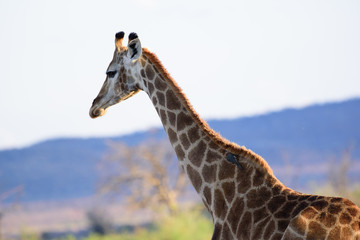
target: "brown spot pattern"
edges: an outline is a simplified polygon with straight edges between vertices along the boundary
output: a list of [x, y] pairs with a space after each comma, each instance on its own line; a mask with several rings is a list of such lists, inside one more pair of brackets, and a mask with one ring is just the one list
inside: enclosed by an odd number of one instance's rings
[[295, 194], [291, 194], [287, 195], [287, 200], [290, 201], [297, 200], [299, 197], [299, 195]]
[[298, 206], [296, 206], [292, 214], [294, 216], [298, 215], [298, 213], [310, 205], [306, 202], [304, 201], [302, 202], [300, 202]]
[[210, 188], [206, 186], [205, 188], [204, 186], [203, 194], [205, 198], [206, 202], [208, 206], [211, 206], [212, 198], [211, 190]]
[[317, 196], [312, 196], [308, 198], [308, 201], [312, 201], [311, 202], [316, 200], [317, 198]]
[[336, 226], [336, 227], [332, 229], [329, 233], [328, 238], [331, 239], [340, 239], [340, 236], [341, 230], [339, 226]]
[[278, 196], [276, 196], [271, 199], [270, 200], [267, 206], [269, 211], [272, 213], [276, 212], [284, 203], [286, 199], [285, 198], [284, 196], [280, 195]]
[[304, 209], [302, 213], [300, 214], [306, 219], [312, 219], [317, 215], [317, 211], [312, 207], [307, 207], [309, 208]]
[[347, 210], [352, 217], [355, 217], [358, 211], [355, 207], [351, 207], [347, 209]]
[[281, 219], [289, 218], [291, 215], [292, 211], [297, 204], [297, 202], [293, 201], [291, 202], [286, 202], [281, 208], [274, 216], [277, 218], [283, 218]]
[[321, 213], [317, 218], [317, 221], [321, 222], [325, 225], [324, 226], [329, 228], [335, 225], [337, 220], [337, 218], [333, 215], [326, 212]]
[[156, 107], [158, 100], [157, 102], [157, 98], [155, 97], [152, 98], [152, 102]]
[[271, 236], [274, 231], [275, 227], [275, 222], [272, 220], [271, 220], [266, 227], [264, 234], [264, 239], [270, 239]]
[[339, 220], [341, 224], [350, 224], [350, 223], [352, 219], [350, 215], [346, 213], [342, 213]]
[[332, 198], [331, 199], [331, 203], [340, 203], [342, 200], [343, 199], [338, 197], [334, 197]]
[[189, 178], [193, 185], [196, 191], [199, 192], [201, 187], [202, 183], [201, 177], [199, 173], [189, 165], [187, 165], [187, 171]]
[[233, 182], [226, 182], [222, 184], [222, 188], [224, 192], [226, 200], [230, 203], [232, 200], [234, 196], [235, 192], [235, 183]]
[[354, 206], [355, 204], [351, 201], [349, 199], [345, 199], [342, 201], [346, 204], [344, 205], [350, 206]]
[[271, 240], [281, 240], [282, 238], [282, 234], [278, 233], [276, 233], [272, 236]]
[[210, 141], [209, 148], [210, 148], [214, 150], [215, 150], [219, 149], [219, 145], [217, 145], [213, 140], [211, 143]]
[[146, 73], [146, 75], [149, 80], [153, 80], [153, 79], [155, 75], [155, 73], [151, 65], [149, 63], [146, 67], [145, 71]]
[[146, 76], [145, 77], [145, 73], [144, 69], [141, 69], [140, 73], [141, 75], [141, 77], [145, 78]]
[[360, 229], [360, 218], [359, 220], [352, 223], [351, 226], [354, 231], [359, 231]]
[[224, 196], [220, 190], [218, 189], [215, 190], [214, 199], [214, 210], [215, 216], [220, 217], [218, 218], [224, 219], [225, 216], [227, 212], [227, 208], [226, 202]]
[[195, 166], [200, 167], [202, 161], [205, 154], [206, 146], [204, 142], [202, 141], [200, 141], [197, 146], [192, 149], [189, 153], [188, 158]]
[[213, 165], [207, 166], [209, 165], [204, 165], [202, 171], [202, 175], [204, 179], [205, 182], [209, 183], [213, 183], [216, 179], [216, 177], [217, 165]]
[[242, 173], [240, 173], [237, 178], [238, 185], [237, 189], [238, 193], [245, 193], [251, 186], [251, 178], [245, 175], [242, 175], [240, 178], [239, 175]]
[[283, 189], [283, 188], [280, 184], [276, 184], [272, 186], [272, 189], [271, 187], [274, 196], [279, 195]]
[[152, 83], [148, 82], [148, 85], [147, 83], [148, 86], [147, 85], [150, 94], [151, 96], [153, 94], [155, 89]]
[[316, 210], [320, 211], [324, 209], [324, 208], [328, 206], [328, 202], [324, 201], [325, 200], [322, 200], [314, 202], [310, 205], [313, 206]]
[[278, 223], [278, 230], [282, 232], [284, 232], [286, 229], [289, 223], [289, 220], [279, 220]]
[[269, 215], [267, 211], [265, 206], [259, 209], [254, 211], [253, 215], [254, 219], [254, 223], [260, 222], [259, 221], [264, 219], [264, 217]]
[[171, 110], [175, 110], [180, 109], [181, 104], [180, 103], [179, 99], [177, 98], [175, 94], [172, 90], [168, 90], [166, 93], [167, 104], [167, 108]]
[[264, 180], [264, 174], [259, 171], [260, 170], [255, 169], [255, 173], [253, 177], [253, 186], [256, 187], [262, 184]]
[[156, 92], [156, 94], [158, 101], [159, 105], [164, 106], [165, 106], [165, 98], [164, 94], [160, 92]]
[[191, 143], [193, 143], [197, 141], [200, 137], [199, 133], [199, 129], [198, 126], [196, 126], [194, 127], [190, 129], [189, 128], [188, 135], [189, 139]]
[[164, 125], [168, 124], [167, 123], [167, 116], [165, 110], [162, 110], [161, 108], [160, 113], [160, 117], [163, 124]]
[[299, 197], [299, 201], [303, 201], [308, 199], [311, 195], [303, 195]]
[[241, 217], [244, 207], [244, 203], [242, 199], [237, 199], [234, 203], [230, 210], [227, 218], [231, 228], [233, 232], [237, 232], [236, 231], [238, 225], [239, 219]]
[[158, 90], [162, 91], [166, 90], [167, 86], [167, 85], [163, 80], [158, 77], [155, 79], [155, 86]]
[[329, 213], [333, 214], [337, 214], [342, 210], [341, 205], [339, 205], [331, 204], [328, 208]]
[[188, 115], [182, 112], [178, 114], [177, 119], [177, 131], [182, 131], [180, 130], [186, 129], [184, 128], [193, 124], [193, 122], [192, 118]]
[[[262, 235], [264, 230], [264, 225], [266, 224], [265, 222], [261, 222], [261, 223], [255, 225], [255, 229], [253, 231], [253, 236], [252, 234], [253, 239], [262, 239]], [[268, 219], [265, 220], [268, 221]]]
[[178, 158], [178, 160], [183, 161], [185, 157], [185, 153], [180, 145], [179, 145], [174, 148], [176, 149], [174, 149]]
[[304, 235], [306, 230], [306, 224], [305, 220], [301, 217], [296, 217], [298, 218], [293, 219], [290, 224], [290, 227], [296, 232], [301, 235]]
[[217, 223], [218, 224], [215, 224], [214, 230], [212, 238], [212, 240], [215, 240], [220, 239], [221, 235], [222, 225], [221, 225]]
[[232, 239], [233, 237], [229, 227], [227, 223], [225, 223], [223, 227], [222, 233], [222, 237], [220, 238], [225, 239]]
[[178, 140], [177, 135], [170, 127], [167, 132], [169, 137], [170, 142], [173, 144], [177, 142]]
[[341, 232], [341, 238], [344, 239], [350, 239], [351, 235], [351, 230], [347, 225], [346, 227], [342, 227]]
[[184, 133], [180, 135], [180, 141], [185, 150], [187, 150], [189, 148], [190, 144], [189, 140], [188, 139], [187, 134]]
[[237, 238], [240, 239], [250, 239], [250, 235], [252, 220], [252, 214], [249, 212], [245, 212], [240, 221], [237, 230]]
[[207, 154], [206, 159], [207, 162], [211, 163], [222, 158], [222, 156], [216, 152], [212, 150], [208, 150]]
[[169, 111], [167, 113], [169, 121], [171, 125], [171, 126], [175, 127], [176, 115], [173, 113]]
[[234, 177], [235, 171], [235, 167], [233, 164], [229, 163], [225, 160], [221, 162], [220, 169], [218, 174], [218, 178], [220, 181], [226, 179]]
[[265, 204], [265, 202], [269, 200], [271, 196], [270, 192], [268, 189], [264, 188], [259, 188], [261, 189], [254, 189], [250, 190], [246, 196], [247, 202], [247, 207], [252, 208], [256, 208], [260, 207]]

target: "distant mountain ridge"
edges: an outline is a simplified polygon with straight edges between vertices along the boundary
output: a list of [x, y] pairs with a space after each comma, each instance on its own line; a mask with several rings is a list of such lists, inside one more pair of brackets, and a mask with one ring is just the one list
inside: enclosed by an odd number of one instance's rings
[[[339, 161], [343, 152], [352, 147], [352, 157], [354, 164], [350, 172], [351, 181], [360, 181], [360, 118], [360, 98], [341, 102], [315, 105], [300, 109], [289, 109], [256, 116], [222, 120], [208, 120], [209, 125], [224, 137], [248, 148], [265, 158], [273, 169], [276, 176], [290, 186], [299, 187], [305, 186], [309, 180], [320, 181], [327, 177], [329, 166]], [[5, 191], [19, 185], [24, 185], [23, 201], [36, 201], [59, 200], [86, 197], [94, 194], [97, 178], [96, 166], [106, 151], [108, 141], [121, 141], [131, 145], [136, 145], [147, 139], [163, 139], [167, 137], [161, 128], [122, 136], [103, 138], [61, 138], [45, 141], [26, 148], [0, 151], [0, 192]], [[292, 179], [296, 179], [295, 183]]]

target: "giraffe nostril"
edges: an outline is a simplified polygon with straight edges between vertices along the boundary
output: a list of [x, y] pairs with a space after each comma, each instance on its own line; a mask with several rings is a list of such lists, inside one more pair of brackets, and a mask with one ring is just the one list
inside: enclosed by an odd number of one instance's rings
[[100, 115], [100, 111], [98, 110], [97, 110], [93, 112], [93, 116], [96, 117]]
[[102, 108], [98, 108], [100, 109], [92, 109], [90, 110], [90, 114], [89, 114], [91, 118], [96, 118], [103, 115], [105, 112], [106, 111]]
[[89, 114], [91, 118], [96, 118], [98, 115], [97, 111], [90, 111]]

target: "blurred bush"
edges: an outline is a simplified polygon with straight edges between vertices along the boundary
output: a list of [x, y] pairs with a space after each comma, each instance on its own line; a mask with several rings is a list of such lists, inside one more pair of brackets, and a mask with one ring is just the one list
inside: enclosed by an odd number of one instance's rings
[[104, 235], [109, 234], [111, 233], [113, 229], [113, 225], [108, 214], [104, 210], [100, 209], [92, 209], [87, 212], [87, 217], [89, 224], [89, 228], [91, 232], [100, 235]]
[[171, 214], [175, 213], [178, 209], [179, 205], [179, 199], [185, 192], [189, 184], [184, 172], [179, 166], [178, 162], [175, 156], [174, 151], [168, 141], [147, 141], [135, 146], [129, 146], [120, 142], [113, 142], [109, 143], [109, 149], [98, 167], [101, 181], [100, 180], [98, 192], [104, 196], [108, 195], [113, 197], [117, 196], [128, 200], [126, 202], [129, 208], [135, 211], [142, 208], [150, 209], [157, 213], [163, 212]]
[[146, 239], [151, 240], [194, 240], [192, 239], [201, 240], [206, 240], [211, 239], [212, 233], [213, 228], [211, 219], [204, 215], [202, 210], [197, 209], [189, 211], [181, 212], [174, 215], [170, 215], [164, 218], [156, 223], [154, 228], [149, 229], [143, 228], [138, 228], [132, 233], [115, 234], [102, 236], [97, 234], [93, 234], [83, 240], [142, 240]]

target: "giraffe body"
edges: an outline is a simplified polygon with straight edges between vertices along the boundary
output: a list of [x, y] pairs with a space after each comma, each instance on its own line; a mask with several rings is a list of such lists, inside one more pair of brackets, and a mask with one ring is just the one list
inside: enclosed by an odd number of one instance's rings
[[95, 118], [104, 114], [107, 108], [132, 96], [140, 90], [145, 91], [151, 100], [160, 118], [181, 166], [212, 216], [214, 225], [213, 239], [317, 239], [360, 239], [360, 209], [350, 201], [346, 199], [303, 194], [295, 191], [283, 185], [273, 174], [266, 161], [258, 155], [223, 138], [216, 133], [199, 117], [179, 87], [154, 54], [146, 49], [141, 48], [141, 44], [136, 34], [130, 33], [128, 47], [122, 45], [124, 33], [116, 33], [116, 50], [107, 71], [107, 77], [100, 92], [94, 101], [90, 110], [90, 117]]

